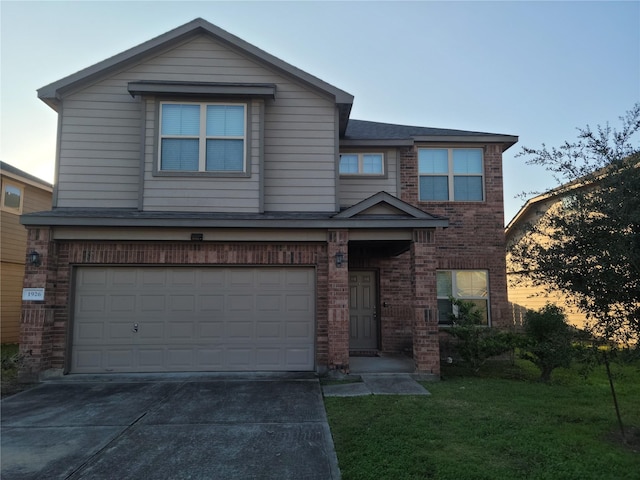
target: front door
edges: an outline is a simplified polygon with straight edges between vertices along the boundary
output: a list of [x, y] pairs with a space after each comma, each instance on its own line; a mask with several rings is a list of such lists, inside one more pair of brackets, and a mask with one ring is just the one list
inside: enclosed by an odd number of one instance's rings
[[349, 273], [350, 303], [350, 350], [370, 350], [378, 348], [377, 302], [376, 272], [371, 271], [357, 271]]

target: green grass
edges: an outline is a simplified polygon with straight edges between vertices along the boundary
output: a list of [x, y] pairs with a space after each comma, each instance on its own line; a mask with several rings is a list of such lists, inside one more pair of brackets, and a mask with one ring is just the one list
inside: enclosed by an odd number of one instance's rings
[[640, 438], [632, 426], [640, 427], [640, 365], [614, 366], [621, 411], [633, 441], [632, 447], [621, 445], [607, 379], [602, 366], [584, 380], [575, 369], [554, 370], [552, 384], [536, 382], [539, 372], [528, 362], [518, 361], [516, 366], [489, 366], [481, 376], [470, 376], [462, 369], [453, 366], [444, 371], [444, 381], [424, 384], [433, 396], [373, 396], [342, 398], [338, 397], [324, 398], [342, 475], [344, 480], [369, 479], [492, 479], [617, 479], [640, 479]]

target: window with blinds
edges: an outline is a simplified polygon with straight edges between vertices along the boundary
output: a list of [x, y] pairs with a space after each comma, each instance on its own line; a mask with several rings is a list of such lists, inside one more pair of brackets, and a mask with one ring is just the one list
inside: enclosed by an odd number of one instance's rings
[[246, 127], [246, 106], [242, 104], [228, 104], [208, 103], [204, 104], [182, 103], [162, 103], [160, 114], [160, 171], [198, 172], [244, 172], [246, 163]]

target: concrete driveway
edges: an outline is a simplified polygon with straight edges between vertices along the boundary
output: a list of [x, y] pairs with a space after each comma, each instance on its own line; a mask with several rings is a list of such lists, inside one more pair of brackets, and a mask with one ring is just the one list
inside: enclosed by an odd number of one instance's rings
[[338, 479], [340, 474], [323, 404], [320, 386], [317, 379], [270, 378], [200, 378], [172, 376], [151, 379], [132, 376], [114, 377], [108, 376], [50, 382], [3, 400], [1, 404], [2, 424], [1, 478], [9, 480], [31, 479]]

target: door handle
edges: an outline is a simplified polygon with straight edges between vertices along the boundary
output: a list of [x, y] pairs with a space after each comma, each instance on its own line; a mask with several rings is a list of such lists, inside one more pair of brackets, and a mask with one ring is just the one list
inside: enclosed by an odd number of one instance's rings
[[138, 332], [139, 327], [138, 323], [134, 323], [132, 330], [134, 332]]

